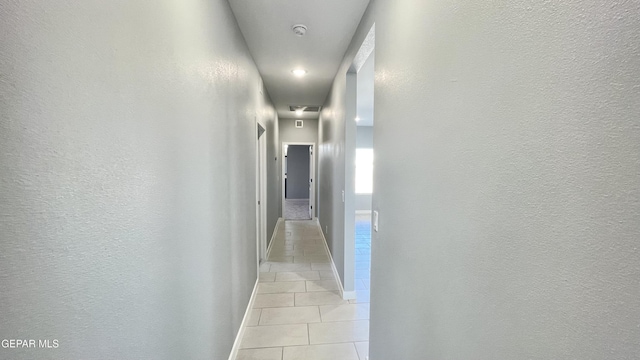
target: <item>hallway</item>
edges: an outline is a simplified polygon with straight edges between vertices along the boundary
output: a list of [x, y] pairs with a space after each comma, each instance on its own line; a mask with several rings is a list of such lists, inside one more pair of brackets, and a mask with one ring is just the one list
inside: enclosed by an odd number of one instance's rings
[[[0, 0], [0, 323], [0, 359], [304, 360], [543, 359], [640, 359], [640, 1], [558, 1], [246, 0], [76, 1]], [[309, 171], [302, 171], [301, 194], [292, 194], [289, 145], [308, 147]], [[295, 209], [282, 200], [310, 199]], [[367, 210], [375, 217], [355, 217]]]
[[368, 299], [359, 301], [353, 300], [347, 301], [342, 299], [331, 267], [330, 260], [320, 228], [315, 221], [286, 221], [280, 223], [267, 261], [261, 265], [260, 281], [255, 300], [236, 360], [365, 360], [368, 355], [369, 317], [369, 308]]

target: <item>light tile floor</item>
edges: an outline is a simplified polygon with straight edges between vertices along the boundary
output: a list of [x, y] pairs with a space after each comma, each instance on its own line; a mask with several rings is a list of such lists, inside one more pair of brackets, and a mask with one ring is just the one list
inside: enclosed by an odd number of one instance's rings
[[356, 214], [355, 237], [355, 286], [357, 301], [359, 303], [368, 303], [370, 298], [370, 269], [371, 247], [371, 214]]
[[[368, 285], [368, 265], [366, 269], [367, 289], [357, 293], [358, 300], [345, 301], [341, 298], [319, 226], [313, 221], [287, 221], [277, 229], [268, 261], [261, 265], [260, 281], [255, 301], [236, 360], [364, 360], [368, 353], [369, 322]], [[357, 250], [358, 256], [368, 255], [371, 246], [365, 247], [363, 242]]]

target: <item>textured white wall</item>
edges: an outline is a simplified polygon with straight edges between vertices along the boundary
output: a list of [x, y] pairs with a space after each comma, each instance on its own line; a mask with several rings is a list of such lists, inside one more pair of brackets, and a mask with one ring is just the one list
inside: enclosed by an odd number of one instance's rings
[[371, 359], [640, 359], [640, 15], [639, 1], [606, 1], [510, 2], [376, 0], [376, 75], [374, 144], [376, 148], [374, 209], [380, 211], [380, 231], [372, 236]]
[[255, 117], [276, 118], [266, 94], [260, 95], [261, 80], [226, 1], [44, 1], [0, 2], [0, 289], [0, 339], [58, 339], [58, 350], [0, 348], [0, 359], [226, 359], [256, 278], [255, 204]]

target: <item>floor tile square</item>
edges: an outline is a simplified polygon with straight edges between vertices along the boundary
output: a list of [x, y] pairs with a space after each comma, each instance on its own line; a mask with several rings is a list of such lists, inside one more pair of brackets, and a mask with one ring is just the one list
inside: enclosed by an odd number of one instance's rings
[[368, 341], [369, 337], [369, 320], [358, 320], [356, 321], [334, 322], [319, 323], [309, 324], [309, 336], [310, 344], [317, 344], [343, 342], [351, 342]]
[[275, 281], [275, 279], [276, 273], [266, 272], [261, 272], [259, 275], [259, 282], [271, 282]]
[[318, 306], [308, 306], [306, 307], [295, 307], [271, 308], [263, 309], [259, 325], [261, 326], [266, 325], [299, 324], [320, 322], [320, 314]]
[[312, 270], [321, 270], [332, 271], [332, 268], [330, 263], [312, 263], [311, 266]]
[[237, 356], [235, 360], [281, 360], [282, 358], [283, 348], [279, 347], [277, 348], [273, 348], [251, 349], [245, 349], [239, 350]]
[[257, 294], [254, 303], [254, 309], [263, 308], [273, 307], [277, 307], [294, 306], [294, 293], [284, 293], [282, 294]]
[[295, 306], [325, 305], [334, 304], [345, 304], [348, 302], [342, 299], [338, 292], [323, 292], [317, 292], [295, 293]]
[[245, 328], [244, 337], [241, 346], [242, 349], [254, 348], [304, 345], [309, 344], [308, 333], [308, 329], [306, 324], [296, 324], [292, 325], [281, 325], [265, 326], [249, 327]]
[[258, 284], [257, 292], [258, 294], [279, 293], [306, 292], [305, 281], [282, 281], [280, 282], [264, 282]]
[[296, 263], [298, 264], [290, 263], [273, 263], [270, 267], [270, 272], [282, 272], [305, 271], [309, 271], [311, 270], [311, 266], [310, 264], [306, 264]]
[[335, 280], [331, 279], [332, 280], [322, 280], [310, 281], [306, 281], [306, 292], [327, 291], [335, 291], [339, 290], [338, 284]]
[[320, 280], [319, 271], [295, 271], [293, 272], [280, 272], [276, 273], [275, 281], [278, 282], [299, 281], [304, 280]]
[[364, 360], [368, 358], [369, 354], [369, 343], [368, 341], [366, 342], [356, 342], [355, 344], [360, 360]]
[[326, 270], [322, 271], [322, 269], [319, 273], [320, 279], [325, 280], [332, 279], [336, 279], [332, 270]]
[[258, 325], [262, 309], [253, 309], [249, 311], [249, 316], [247, 321], [246, 326], [256, 326]]
[[346, 321], [365, 320], [369, 319], [370, 308], [369, 304], [356, 304], [334, 305], [326, 305], [320, 306], [320, 310], [322, 322]]
[[339, 344], [313, 345], [305, 346], [285, 347], [283, 353], [283, 360], [359, 360], [356, 348], [353, 343], [341, 343]]

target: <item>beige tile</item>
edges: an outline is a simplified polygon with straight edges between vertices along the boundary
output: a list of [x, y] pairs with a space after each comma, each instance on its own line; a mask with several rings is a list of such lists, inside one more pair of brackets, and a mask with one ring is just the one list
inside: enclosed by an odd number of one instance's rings
[[[317, 323], [309, 324], [309, 336], [310, 344], [317, 344], [343, 342], [353, 342], [368, 341], [369, 337], [369, 320], [358, 320], [356, 321]], [[254, 328], [246, 328], [249, 329], [256, 329]]]
[[334, 274], [332, 270], [326, 270], [324, 271], [319, 271], [320, 280], [321, 279], [335, 279]]
[[237, 356], [235, 360], [281, 360], [282, 358], [283, 348], [280, 347], [276, 348], [249, 349], [239, 350]]
[[359, 360], [358, 355], [355, 347], [353, 343], [342, 343], [340, 344], [335, 344], [315, 345], [305, 346], [285, 347], [283, 353], [283, 360]]
[[259, 282], [271, 282], [275, 281], [275, 277], [276, 273], [266, 272], [261, 272], [259, 276]]
[[326, 249], [324, 245], [322, 244], [296, 244], [298, 243], [294, 244], [294, 249], [297, 250], [302, 250], [306, 252], [310, 252], [314, 251], [322, 253], [326, 253]]
[[292, 256], [281, 255], [276, 253], [271, 253], [273, 254], [270, 254], [268, 259], [270, 262], [281, 263], [293, 263], [294, 257]]
[[289, 246], [291, 247], [291, 249], [287, 249], [281, 248], [272, 250], [270, 256], [280, 256], [278, 257], [287, 256], [299, 256], [304, 255], [304, 250], [293, 250], [293, 246]]
[[261, 311], [261, 309], [254, 309], [250, 310], [249, 315], [246, 326], [257, 326], [259, 322]]
[[337, 304], [347, 304], [347, 301], [343, 300], [340, 295], [336, 292], [308, 292], [304, 293], [295, 293], [295, 305], [298, 306], [322, 305]]
[[311, 266], [312, 270], [327, 270], [331, 271], [332, 269], [331, 264], [329, 263], [312, 263]]
[[327, 291], [335, 291], [340, 290], [336, 281], [332, 279], [333, 280], [324, 280], [310, 281], [306, 281], [306, 292]]
[[369, 354], [369, 343], [368, 341], [366, 342], [356, 342], [355, 344], [360, 360], [364, 360], [368, 358]]
[[273, 263], [270, 267], [270, 272], [282, 272], [305, 271], [310, 271], [311, 269], [311, 265], [309, 264], [303, 264], [297, 263], [299, 264], [287, 263]]
[[260, 266], [260, 272], [269, 272], [269, 271], [271, 264], [269, 263], [262, 263]]
[[315, 246], [317, 245], [324, 246], [322, 242], [320, 240], [312, 239], [300, 239], [298, 240], [286, 240], [285, 243], [287, 245], [306, 245]]
[[267, 282], [259, 283], [257, 291], [258, 294], [287, 293], [298, 292], [306, 292], [305, 281], [282, 281], [280, 282]]
[[320, 314], [317, 306], [309, 306], [307, 307], [293, 307], [273, 308], [263, 309], [259, 325], [270, 325], [293, 324], [298, 324], [320, 322]]
[[326, 305], [320, 306], [321, 317], [323, 322], [345, 321], [362, 320], [369, 319], [369, 313], [370, 311], [369, 304], [346, 304], [344, 305]]
[[278, 282], [284, 281], [286, 282], [290, 281], [313, 280], [320, 280], [318, 271], [295, 271], [293, 272], [280, 272], [276, 273], [275, 281]]
[[326, 255], [313, 255], [305, 256], [307, 255], [303, 256], [294, 256], [294, 263], [328, 263], [330, 258]]
[[249, 327], [245, 328], [244, 336], [241, 345], [241, 349], [285, 346], [302, 345], [309, 344], [307, 324], [296, 324], [294, 325], [281, 325], [265, 326]]
[[284, 293], [282, 294], [258, 294], [257, 293], [253, 308], [258, 308], [281, 307], [290, 306], [294, 306], [294, 293]]
[[321, 248], [306, 249], [302, 250], [304, 256], [328, 256], [328, 254], [327, 250], [323, 247]]

